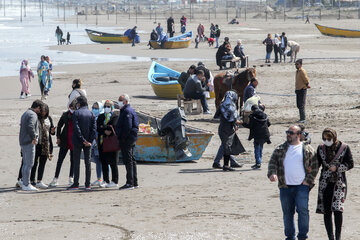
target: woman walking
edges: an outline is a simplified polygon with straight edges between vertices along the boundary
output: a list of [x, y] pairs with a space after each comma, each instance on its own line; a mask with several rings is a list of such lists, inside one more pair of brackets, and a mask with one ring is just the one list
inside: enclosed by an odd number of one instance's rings
[[239, 114], [236, 107], [236, 103], [238, 98], [238, 96], [236, 92], [230, 90], [225, 93], [224, 101], [221, 104], [219, 108], [215, 114], [214, 118], [220, 117], [220, 124], [218, 129], [218, 133], [224, 150], [224, 162], [223, 171], [236, 171], [229, 166], [230, 155], [237, 155], [245, 151], [245, 150], [236, 134], [236, 131], [241, 123]]
[[46, 99], [46, 95], [47, 93], [45, 88], [47, 80], [47, 76], [49, 67], [49, 65], [44, 55], [42, 55], [41, 58], [41, 60], [38, 65], [37, 70], [38, 78], [41, 94], [41, 100]]
[[269, 33], [267, 37], [263, 42], [263, 43], [266, 47], [266, 56], [265, 63], [270, 63], [271, 51], [272, 53], [273, 47], [273, 42], [271, 34]]
[[[102, 164], [103, 180], [108, 184], [104, 185], [99, 185], [107, 188], [111, 188], [118, 187], [118, 168], [117, 166], [118, 152], [103, 152], [103, 141], [106, 136], [110, 136], [114, 134], [114, 126], [116, 125], [119, 116], [114, 113], [114, 105], [112, 101], [106, 100], [104, 104], [104, 113], [99, 115], [97, 119], [98, 144], [99, 156]], [[109, 176], [109, 165], [110, 165], [112, 176], [112, 180], [110, 183]]]
[[[344, 204], [347, 193], [347, 184], [345, 172], [353, 168], [353, 158], [349, 146], [338, 140], [336, 131], [330, 128], [325, 128], [322, 134], [322, 136], [324, 143], [318, 146], [317, 153], [317, 157], [319, 164], [321, 167], [321, 173], [319, 181], [318, 202], [316, 212], [324, 215], [324, 222], [328, 237], [329, 240], [341, 240], [341, 231], [343, 218], [342, 214], [344, 210]], [[335, 227], [335, 238], [334, 238], [332, 218], [332, 213], [334, 213]]]
[[[23, 60], [21, 64], [20, 71], [20, 80], [22, 87], [21, 93], [20, 95], [20, 99], [24, 99], [26, 97], [30, 97], [31, 96], [30, 91], [30, 86], [31, 78], [34, 78], [34, 75], [29, 65], [27, 60]], [[24, 95], [25, 93], [25, 96]]]

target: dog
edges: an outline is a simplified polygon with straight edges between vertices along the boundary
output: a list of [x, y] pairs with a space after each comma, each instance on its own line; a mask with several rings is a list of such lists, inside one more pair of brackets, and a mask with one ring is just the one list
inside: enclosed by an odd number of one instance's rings
[[60, 40], [60, 44], [62, 45], [66, 43], [66, 39], [62, 38]]

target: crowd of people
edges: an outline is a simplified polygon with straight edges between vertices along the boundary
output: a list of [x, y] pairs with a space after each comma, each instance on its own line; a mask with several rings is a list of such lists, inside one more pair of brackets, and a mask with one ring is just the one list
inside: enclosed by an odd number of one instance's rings
[[[17, 187], [21, 187], [25, 191], [36, 191], [48, 188], [49, 186], [43, 182], [43, 177], [47, 160], [53, 160], [53, 145], [51, 136], [56, 135], [56, 143], [59, 147], [55, 176], [50, 184], [51, 188], [58, 186], [58, 180], [62, 164], [68, 152], [70, 152], [69, 190], [75, 190], [79, 188], [80, 164], [80, 156], [83, 151], [85, 167], [85, 190], [91, 190], [91, 185], [109, 188], [119, 187], [118, 165], [119, 150], [121, 150], [123, 162], [126, 169], [126, 183], [120, 189], [131, 189], [138, 188], [137, 169], [134, 157], [134, 149], [137, 138], [139, 123], [136, 113], [130, 105], [130, 97], [126, 94], [122, 94], [115, 105], [113, 101], [107, 100], [103, 103], [95, 102], [89, 110], [85, 90], [81, 89], [82, 81], [76, 78], [71, 85], [73, 89], [68, 97], [67, 111], [63, 113], [55, 128], [50, 112], [49, 106], [40, 100], [35, 100], [32, 105], [21, 117], [19, 140], [21, 151], [22, 161], [18, 177]], [[91, 160], [96, 163], [97, 180], [91, 184]], [[120, 109], [120, 113], [114, 112], [116, 105]], [[111, 169], [111, 182], [109, 175], [109, 169]]]
[[274, 38], [272, 38], [272, 34], [269, 33], [263, 43], [266, 47], [266, 52], [265, 63], [270, 63], [271, 55], [271, 54], [274, 50], [274, 62], [272, 63], [281, 63], [283, 58], [283, 62], [287, 61], [286, 60], [286, 56], [290, 56], [290, 62], [295, 62], [296, 60], [297, 54], [300, 50], [300, 46], [297, 42], [293, 41], [288, 41], [285, 31], [280, 36], [277, 34], [274, 35]]

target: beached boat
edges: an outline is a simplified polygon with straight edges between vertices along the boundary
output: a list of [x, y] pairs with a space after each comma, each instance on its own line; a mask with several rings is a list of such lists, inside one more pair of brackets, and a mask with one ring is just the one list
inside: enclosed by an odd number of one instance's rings
[[182, 94], [181, 86], [180, 85], [177, 80], [180, 75], [180, 73], [176, 71], [162, 65], [154, 61], [153, 61], [148, 73], [148, 80], [149, 80], [154, 92], [158, 97], [167, 98], [171, 98], [175, 99], [177, 98], [177, 94]]
[[[214, 134], [210, 132], [192, 127], [187, 126], [185, 131], [186, 135], [189, 139], [189, 143], [188, 148], [192, 156], [179, 160], [176, 159], [176, 155], [173, 147], [169, 145], [166, 137], [161, 137], [156, 133], [149, 134], [143, 133], [138, 133], [138, 138], [135, 149], [134, 153], [136, 161], [151, 162], [185, 162], [190, 161], [199, 160], [209, 143], [211, 139]], [[156, 118], [144, 113], [138, 112], [137, 114], [140, 123], [149, 124], [153, 129], [157, 129], [157, 122], [161, 122], [159, 119], [155, 120]]]
[[355, 38], [360, 38], [360, 31], [358, 30], [352, 30], [336, 28], [328, 27], [317, 24], [315, 24], [315, 25], [322, 34], [324, 35], [336, 37], [340, 37]]
[[164, 43], [163, 47], [161, 47], [159, 42], [155, 41], [150, 41], [151, 47], [153, 47], [155, 49], [162, 49], [160, 48], [167, 49], [172, 49], [185, 48], [189, 47], [192, 39], [192, 33], [191, 31], [181, 35], [170, 38], [165, 42]]
[[114, 34], [101, 32], [88, 29], [85, 29], [91, 41], [99, 43], [131, 43], [132, 41], [129, 37], [122, 34]]

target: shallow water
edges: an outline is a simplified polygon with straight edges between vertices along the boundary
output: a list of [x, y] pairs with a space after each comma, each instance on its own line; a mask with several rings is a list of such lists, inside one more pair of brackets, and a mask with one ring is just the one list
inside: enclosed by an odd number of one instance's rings
[[[92, 25], [84, 25], [68, 24], [61, 21], [56, 21], [57, 9], [49, 9], [44, 10], [44, 23], [40, 17], [38, 6], [33, 4], [27, 7], [27, 17], [23, 17], [23, 21], [20, 23], [20, 8], [15, 6], [6, 8], [6, 17], [1, 11], [0, 24], [0, 76], [15, 76], [19, 75], [19, 69], [22, 59], [28, 59], [31, 67], [35, 71], [41, 55], [49, 56], [54, 66], [69, 64], [104, 63], [109, 62], [134, 61], [151, 61], [152, 59], [148, 57], [135, 57], [116, 55], [86, 54], [81, 52], [49, 50], [48, 46], [57, 44], [55, 33], [56, 26], [60, 26], [64, 34], [64, 39], [69, 31], [71, 36], [70, 42], [77, 44], [88, 44], [92, 43], [89, 39], [84, 29], [89, 28], [95, 29], [101, 31], [117, 33], [122, 33], [127, 29], [119, 27], [114, 28], [100, 27]], [[160, 61], [178, 61], [181, 59], [160, 59]], [[74, 13], [67, 11], [66, 17]], [[60, 11], [60, 18], [64, 12]]]

